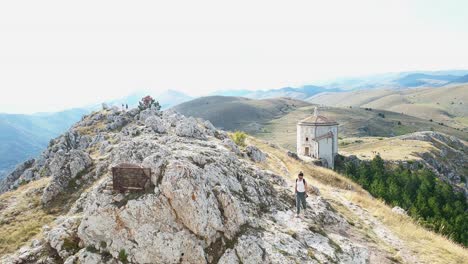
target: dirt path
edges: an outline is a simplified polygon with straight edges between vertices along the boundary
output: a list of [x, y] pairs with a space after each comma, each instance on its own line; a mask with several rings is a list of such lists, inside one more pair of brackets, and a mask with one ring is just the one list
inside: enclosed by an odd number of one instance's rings
[[396, 259], [401, 258], [404, 262], [411, 263], [422, 263], [415, 255], [410, 252], [404, 242], [400, 239], [379, 220], [375, 217], [368, 211], [350, 201], [344, 196], [344, 192], [338, 189], [332, 191], [334, 198], [347, 208], [351, 212], [357, 217], [376, 235], [379, 240], [389, 247], [396, 251]]

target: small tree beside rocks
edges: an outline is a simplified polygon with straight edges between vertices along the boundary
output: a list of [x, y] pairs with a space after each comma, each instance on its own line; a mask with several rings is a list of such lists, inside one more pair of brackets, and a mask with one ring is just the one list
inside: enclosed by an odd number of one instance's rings
[[243, 147], [246, 145], [245, 142], [245, 138], [246, 140], [247, 134], [244, 132], [240, 131], [236, 131], [231, 135], [231, 139], [236, 143], [236, 145]]
[[140, 100], [139, 105], [138, 107], [140, 111], [150, 108], [154, 108], [159, 111], [161, 108], [161, 107], [158, 101], [155, 100], [155, 99], [148, 95], [144, 97]]

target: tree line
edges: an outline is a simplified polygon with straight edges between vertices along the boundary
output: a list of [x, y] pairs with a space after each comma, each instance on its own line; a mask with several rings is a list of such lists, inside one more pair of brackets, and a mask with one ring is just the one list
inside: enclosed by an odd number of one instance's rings
[[398, 206], [406, 210], [410, 216], [417, 220], [422, 225], [453, 240], [468, 247], [468, 205], [466, 199], [462, 193], [456, 191], [448, 184], [442, 181], [431, 171], [425, 168], [420, 168], [415, 170], [411, 170], [400, 165], [396, 166], [385, 165], [383, 159], [377, 155], [374, 159], [369, 162], [360, 162], [357, 164], [352, 161], [343, 161], [338, 163], [336, 168], [340, 172], [355, 181], [368, 191], [375, 197], [383, 199], [388, 204], [392, 206]]

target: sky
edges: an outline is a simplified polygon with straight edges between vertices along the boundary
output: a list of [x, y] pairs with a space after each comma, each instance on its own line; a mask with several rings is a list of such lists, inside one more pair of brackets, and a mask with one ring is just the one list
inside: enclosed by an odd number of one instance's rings
[[118, 98], [139, 90], [150, 90], [156, 94], [168, 89], [177, 90], [193, 96], [205, 95], [217, 90], [240, 89], [254, 90], [298, 86], [338, 77], [413, 70], [468, 69], [468, 1], [444, 0], [365, 0], [278, 1], [272, 0], [198, 1], [97, 1], [44, 1], [0, 1], [0, 112], [25, 113], [55, 111]]

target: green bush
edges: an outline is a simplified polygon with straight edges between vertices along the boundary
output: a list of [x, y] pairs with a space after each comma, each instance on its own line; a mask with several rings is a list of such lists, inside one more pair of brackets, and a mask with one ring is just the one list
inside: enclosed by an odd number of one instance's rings
[[245, 140], [247, 136], [248, 135], [244, 132], [240, 131], [236, 131], [231, 135], [231, 139], [239, 146], [245, 146]]

